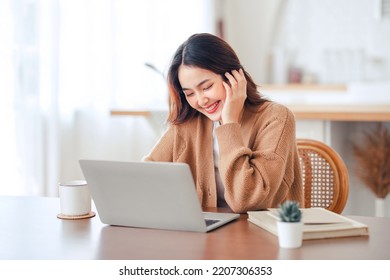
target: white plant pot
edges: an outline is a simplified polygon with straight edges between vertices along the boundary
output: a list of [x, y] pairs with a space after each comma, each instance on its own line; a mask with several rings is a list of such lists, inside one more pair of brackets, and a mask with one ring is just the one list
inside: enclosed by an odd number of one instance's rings
[[282, 248], [298, 248], [302, 246], [303, 228], [303, 223], [301, 222], [292, 223], [286, 222], [282, 222], [278, 221], [277, 224], [278, 233], [279, 245]]
[[385, 217], [386, 215], [386, 210], [385, 199], [377, 197], [375, 200], [375, 216], [378, 217]]

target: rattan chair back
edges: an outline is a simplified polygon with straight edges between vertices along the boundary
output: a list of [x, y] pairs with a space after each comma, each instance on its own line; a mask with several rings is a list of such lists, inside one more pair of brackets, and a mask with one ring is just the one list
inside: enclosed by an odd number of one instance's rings
[[304, 190], [304, 198], [305, 208], [319, 207], [324, 208], [337, 213], [341, 213], [346, 205], [349, 189], [349, 184], [348, 171], [343, 160], [335, 150], [322, 142], [310, 139], [297, 139], [297, 145], [299, 154], [302, 173], [302, 177]]

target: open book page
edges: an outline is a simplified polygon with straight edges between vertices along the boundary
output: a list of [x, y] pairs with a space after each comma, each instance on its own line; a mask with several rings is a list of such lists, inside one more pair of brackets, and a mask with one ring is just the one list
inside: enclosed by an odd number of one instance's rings
[[[330, 211], [323, 208], [304, 208], [300, 209], [302, 213], [302, 222], [306, 225], [308, 225], [313, 224], [311, 225], [320, 224], [327, 224], [346, 223], [350, 223], [350, 220], [340, 215]], [[278, 209], [276, 208], [270, 208], [268, 214], [270, 215], [276, 219], [279, 220]]]

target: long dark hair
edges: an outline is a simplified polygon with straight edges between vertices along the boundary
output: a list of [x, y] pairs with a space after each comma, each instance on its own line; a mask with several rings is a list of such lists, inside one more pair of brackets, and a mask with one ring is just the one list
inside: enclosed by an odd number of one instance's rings
[[175, 52], [170, 65], [168, 72], [169, 102], [169, 112], [168, 121], [172, 124], [180, 124], [195, 117], [200, 113], [189, 105], [182, 90], [178, 77], [178, 73], [180, 65], [192, 66], [197, 67], [211, 71], [222, 76], [225, 81], [227, 80], [224, 74], [233, 70], [243, 69], [247, 83], [247, 98], [245, 102], [245, 106], [254, 105], [259, 105], [265, 102], [258, 92], [257, 87], [250, 75], [245, 71], [236, 54], [229, 44], [222, 39], [214, 35], [205, 33], [191, 35]]

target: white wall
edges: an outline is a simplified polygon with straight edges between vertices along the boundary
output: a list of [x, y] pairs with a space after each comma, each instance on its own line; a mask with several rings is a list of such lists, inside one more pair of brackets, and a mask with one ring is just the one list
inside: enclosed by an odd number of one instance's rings
[[269, 66], [269, 50], [273, 42], [273, 35], [275, 31], [277, 15], [279, 12], [281, 0], [247, 0], [243, 1], [229, 0], [222, 0], [221, 10], [224, 20], [225, 34], [225, 38], [236, 51], [243, 65], [253, 77], [255, 81], [261, 82], [266, 81], [270, 78], [268, 70]]
[[353, 80], [378, 81], [383, 80], [390, 80], [390, 19], [380, 19], [376, 18], [377, 10], [377, 1], [367, 0], [325, 0], [321, 1], [311, 0], [262, 0], [258, 1], [254, 0], [241, 1], [233, 0], [222, 0], [224, 10], [227, 39], [235, 48], [240, 56], [244, 65], [249, 69], [258, 83], [273, 82], [272, 71], [273, 62], [285, 60], [283, 64], [289, 64], [303, 69], [304, 72], [321, 82], [345, 82]]

